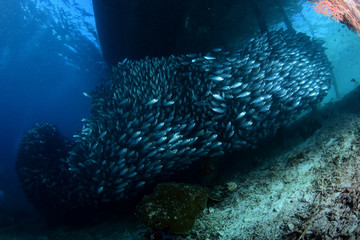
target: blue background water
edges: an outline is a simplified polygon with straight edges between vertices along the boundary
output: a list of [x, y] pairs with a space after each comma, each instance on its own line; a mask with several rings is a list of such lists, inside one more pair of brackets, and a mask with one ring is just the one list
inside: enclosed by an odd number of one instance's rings
[[[14, 170], [17, 148], [25, 132], [31, 128], [35, 123], [44, 122], [55, 124], [65, 136], [70, 137], [77, 131], [81, 130], [82, 124], [81, 119], [90, 115], [90, 99], [83, 96], [82, 91], [90, 92], [106, 73], [101, 51], [97, 36], [91, 0], [49, 0], [45, 1], [35, 0], [2, 0], [0, 10], [0, 202], [7, 209], [11, 211], [21, 210], [28, 207], [23, 196]], [[291, 5], [286, 9], [295, 29], [324, 40], [328, 56], [334, 67], [334, 72], [339, 85], [341, 94], [345, 94], [357, 85], [350, 80], [354, 77], [360, 83], [360, 69], [358, 65], [360, 53], [360, 38], [342, 25], [317, 14], [310, 7], [306, 1], [303, 6], [297, 6], [298, 11], [290, 10]], [[270, 28], [279, 28], [285, 25], [281, 22], [273, 22]], [[325, 101], [330, 101], [336, 97], [333, 88]]]
[[89, 116], [91, 100], [83, 96], [82, 91], [91, 91], [104, 74], [104, 65], [100, 47], [98, 42], [92, 9], [91, 0], [63, 1], [9, 1], [1, 1], [0, 13], [1, 17], [0, 29], [0, 189], [2, 189], [1, 203], [8, 211], [21, 211], [25, 202], [15, 175], [14, 167], [18, 146], [24, 133], [36, 123], [45, 122], [56, 124], [64, 136], [71, 137], [77, 131], [81, 130], [81, 119]]

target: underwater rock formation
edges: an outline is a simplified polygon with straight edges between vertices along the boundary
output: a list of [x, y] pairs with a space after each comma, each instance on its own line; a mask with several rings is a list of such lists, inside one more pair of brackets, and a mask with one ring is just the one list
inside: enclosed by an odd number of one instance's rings
[[137, 207], [136, 212], [137, 215], [144, 224], [156, 230], [165, 230], [172, 233], [185, 233], [191, 230], [195, 222], [196, 217], [205, 209], [207, 203], [208, 195], [207, 190], [197, 185], [190, 185], [179, 183], [164, 183], [156, 186], [153, 193], [145, 196]]
[[[115, 202], [137, 192], [141, 187], [162, 175], [170, 174], [188, 166], [193, 162], [205, 156], [220, 156], [235, 149], [254, 147], [260, 139], [274, 133], [281, 126], [289, 124], [301, 111], [309, 108], [323, 99], [329, 89], [331, 80], [330, 66], [321, 43], [311, 39], [305, 34], [280, 30], [266, 33], [247, 42], [241, 49], [229, 52], [221, 49], [215, 49], [207, 54], [188, 54], [183, 56], [162, 58], [146, 58], [138, 61], [126, 60], [114, 67], [111, 80], [98, 87], [92, 95], [92, 119], [84, 119], [85, 124], [82, 131], [75, 135], [76, 139], [74, 146], [65, 160], [59, 160], [62, 155], [55, 156], [54, 159], [44, 158], [43, 149], [33, 151], [40, 151], [31, 162], [18, 159], [17, 170], [23, 185], [29, 188], [32, 195], [36, 195], [39, 189], [54, 185], [58, 186], [58, 179], [46, 180], [41, 184], [31, 184], [34, 178], [53, 172], [60, 176], [67, 176], [68, 184], [59, 186], [56, 190], [58, 198], [52, 202], [54, 206], [67, 206], [74, 209], [80, 206], [93, 206]], [[38, 144], [39, 139], [30, 137], [37, 132], [30, 131], [19, 149], [19, 156]], [[30, 165], [35, 160], [42, 162], [57, 161], [62, 163], [45, 168]], [[30, 173], [24, 174], [23, 168], [33, 168]]]

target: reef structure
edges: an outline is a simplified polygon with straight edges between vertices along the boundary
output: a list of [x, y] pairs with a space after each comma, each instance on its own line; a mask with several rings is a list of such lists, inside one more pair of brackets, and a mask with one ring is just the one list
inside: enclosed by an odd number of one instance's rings
[[[83, 119], [84, 126], [81, 132], [75, 135], [76, 139], [74, 146], [66, 157], [59, 155], [59, 164], [48, 169], [40, 168], [29, 163], [36, 161], [45, 161], [40, 154], [29, 156], [23, 153], [35, 144], [23, 139], [19, 152], [17, 170], [23, 185], [28, 189], [27, 193], [33, 195], [39, 193], [38, 189], [45, 188], [59, 197], [53, 201], [51, 207], [55, 209], [72, 208], [83, 206], [94, 206], [116, 202], [137, 192], [141, 187], [162, 175], [166, 175], [187, 167], [193, 162], [205, 156], [220, 156], [232, 150], [256, 146], [259, 140], [274, 133], [281, 126], [289, 124], [301, 112], [320, 102], [327, 93], [331, 82], [331, 66], [319, 41], [313, 40], [304, 34], [291, 31], [278, 30], [269, 32], [250, 40], [237, 50], [227, 51], [216, 49], [206, 54], [191, 54], [158, 58], [146, 58], [138, 61], [126, 60], [114, 67], [110, 81], [101, 85], [92, 94], [92, 119]], [[57, 172], [61, 176], [67, 176], [67, 185], [57, 184], [55, 179], [40, 174], [45, 171]], [[37, 139], [30, 137], [35, 131], [30, 131], [24, 139]], [[39, 176], [45, 176], [41, 181], [31, 181]], [[29, 195], [29, 199], [38, 199], [39, 197]], [[25, 159], [35, 157], [30, 162]]]

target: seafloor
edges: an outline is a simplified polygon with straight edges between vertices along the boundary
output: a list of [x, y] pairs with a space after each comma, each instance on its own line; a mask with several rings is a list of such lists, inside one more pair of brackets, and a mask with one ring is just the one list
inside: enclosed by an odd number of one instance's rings
[[[318, 110], [314, 110], [297, 121], [291, 128], [284, 130], [277, 139], [278, 144], [265, 143], [267, 147], [262, 147], [244, 155], [240, 152], [231, 156], [232, 160], [225, 160], [219, 163], [219, 174], [217, 181], [219, 185], [232, 187], [226, 198], [219, 202], [209, 201], [207, 208], [198, 216], [193, 229], [190, 233], [177, 236], [176, 239], [196, 239], [200, 240], [235, 239], [360, 239], [360, 87], [338, 101], [327, 104]], [[34, 232], [20, 225], [9, 216], [2, 215], [0, 229], [0, 239], [55, 239], [97, 239], [101, 240], [120, 239], [150, 239], [150, 229], [142, 225], [132, 216], [85, 227], [77, 228], [63, 226], [50, 228], [51, 230]]]

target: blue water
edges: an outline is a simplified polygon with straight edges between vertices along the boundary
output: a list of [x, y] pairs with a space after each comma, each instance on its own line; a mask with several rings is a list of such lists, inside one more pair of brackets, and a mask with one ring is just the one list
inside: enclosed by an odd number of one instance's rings
[[105, 68], [100, 47], [97, 36], [91, 0], [62, 1], [2, 0], [0, 11], [0, 128], [0, 205], [10, 211], [21, 211], [28, 207], [17, 180], [14, 167], [18, 146], [25, 132], [31, 128], [35, 123], [42, 122], [52, 123], [58, 126], [63, 135], [70, 137], [77, 131], [81, 130], [81, 119], [89, 116], [91, 100], [83, 96], [82, 91], [90, 92], [104, 74]]

